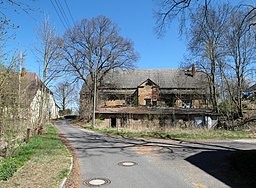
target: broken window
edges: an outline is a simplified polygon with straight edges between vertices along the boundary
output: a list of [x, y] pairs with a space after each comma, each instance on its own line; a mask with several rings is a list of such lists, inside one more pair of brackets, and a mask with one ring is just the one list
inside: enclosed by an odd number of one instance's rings
[[183, 100], [183, 107], [186, 108], [192, 108], [192, 100]]
[[151, 99], [145, 99], [146, 106], [151, 106]]

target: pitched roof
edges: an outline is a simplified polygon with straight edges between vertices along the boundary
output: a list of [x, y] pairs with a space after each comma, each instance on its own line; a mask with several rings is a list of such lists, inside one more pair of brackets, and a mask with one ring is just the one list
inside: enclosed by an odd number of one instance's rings
[[205, 78], [202, 72], [196, 72], [195, 76], [193, 78], [191, 73], [190, 72], [183, 69], [137, 69], [133, 70], [118, 70], [109, 72], [104, 78], [103, 82], [102, 83], [105, 87], [109, 87], [113, 86], [113, 88], [136, 88], [142, 83], [146, 80], [149, 79], [153, 81], [155, 83], [161, 88], [175, 88], [179, 89], [184, 88], [201, 88], [203, 79]]
[[[37, 73], [31, 72], [26, 72], [23, 74], [18, 73], [20, 72], [11, 72], [4, 78], [8, 79], [5, 81], [5, 90], [9, 89], [8, 90], [8, 92], [10, 91], [12, 95], [16, 96], [20, 95], [21, 99], [22, 99], [21, 102], [25, 104], [30, 104], [36, 95], [38, 90], [42, 88], [47, 91], [47, 92], [52, 94], [52, 93], [45, 85], [36, 74]], [[7, 95], [6, 94], [10, 95], [10, 93], [3, 93], [3, 95]], [[20, 77], [18, 76], [21, 75]]]

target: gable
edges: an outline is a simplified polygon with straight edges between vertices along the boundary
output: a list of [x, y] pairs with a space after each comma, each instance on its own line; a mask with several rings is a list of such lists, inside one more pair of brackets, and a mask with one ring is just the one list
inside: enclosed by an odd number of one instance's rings
[[138, 87], [142, 87], [147, 86], [155, 87], [159, 88], [159, 86], [151, 80], [149, 79], [146, 80], [139, 85], [138, 86]]

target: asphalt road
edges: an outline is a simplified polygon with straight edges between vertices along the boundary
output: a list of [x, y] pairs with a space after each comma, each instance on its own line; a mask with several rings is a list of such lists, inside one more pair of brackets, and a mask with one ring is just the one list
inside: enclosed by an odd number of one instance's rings
[[[101, 187], [112, 188], [179, 188], [194, 187], [198, 188], [211, 187], [239, 187], [244, 185], [237, 174], [230, 172], [227, 161], [229, 156], [238, 151], [246, 149], [251, 150], [256, 149], [254, 140], [233, 141], [197, 142], [188, 142], [177, 140], [172, 140], [168, 141], [158, 140], [132, 139], [108, 136], [95, 133], [91, 131], [87, 131], [71, 126], [67, 121], [58, 121], [56, 124], [57, 127], [75, 148], [80, 161], [81, 179], [81, 187], [90, 187], [84, 183], [89, 182], [95, 184], [100, 184], [104, 182], [100, 180], [95, 180], [98, 178], [107, 179], [109, 184], [99, 186]], [[127, 165], [131, 165], [133, 161], [134, 166], [122, 166], [122, 164]]]

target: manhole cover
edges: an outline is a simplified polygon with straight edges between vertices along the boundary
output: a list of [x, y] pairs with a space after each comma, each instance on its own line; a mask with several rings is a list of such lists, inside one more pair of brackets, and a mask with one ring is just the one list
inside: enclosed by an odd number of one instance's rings
[[138, 165], [138, 163], [130, 161], [122, 161], [124, 162], [119, 162], [118, 165], [126, 167], [130, 167], [133, 166]]
[[86, 185], [92, 187], [98, 187], [104, 185], [110, 184], [112, 182], [108, 179], [104, 178], [92, 178], [84, 181], [84, 185]]

